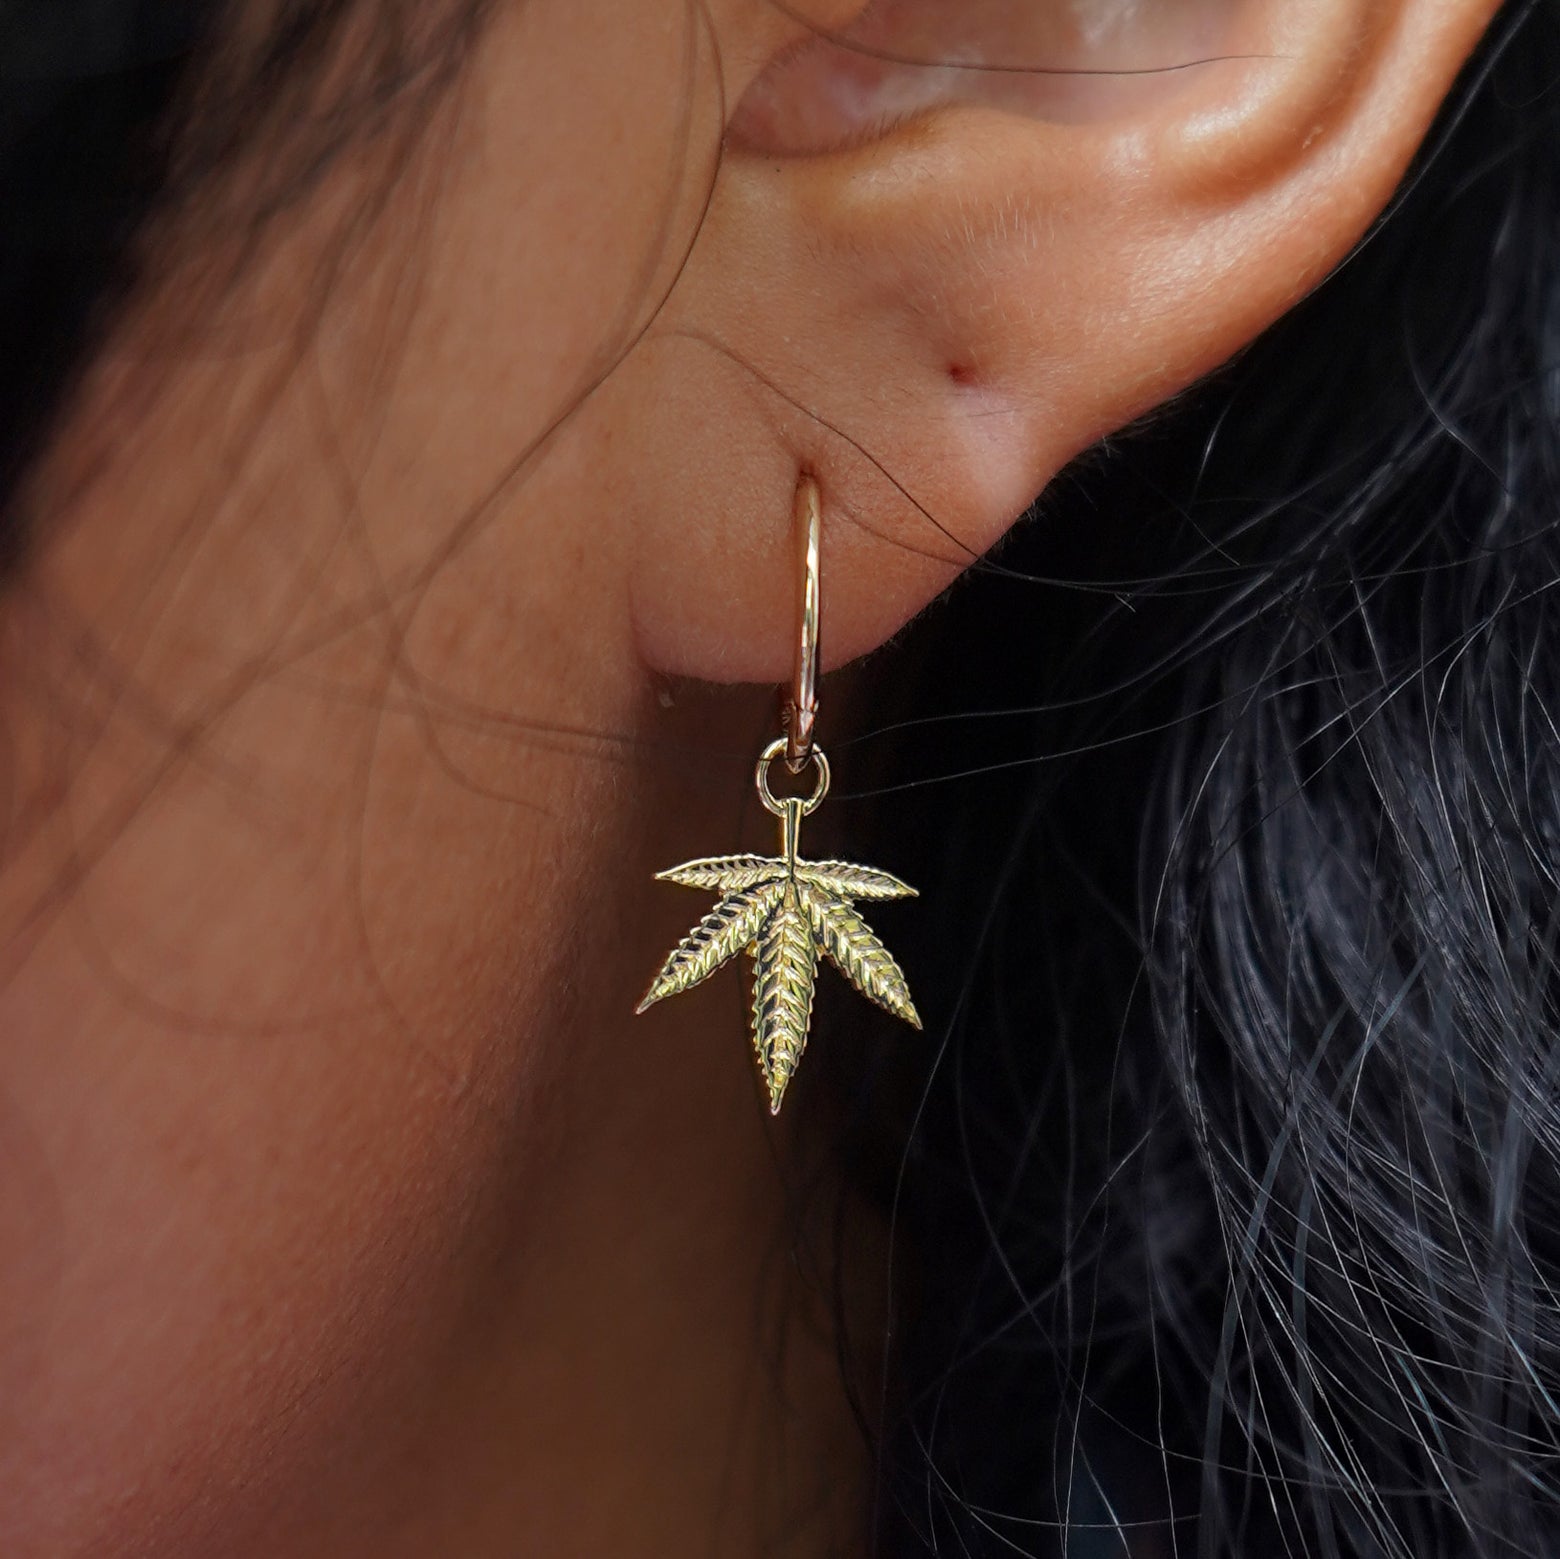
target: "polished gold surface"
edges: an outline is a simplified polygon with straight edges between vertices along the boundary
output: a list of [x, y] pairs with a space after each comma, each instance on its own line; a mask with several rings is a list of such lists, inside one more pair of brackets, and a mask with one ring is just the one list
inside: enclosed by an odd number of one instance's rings
[[799, 854], [801, 823], [825, 798], [831, 772], [821, 751], [811, 752], [819, 776], [811, 797], [777, 798], [769, 786], [769, 767], [788, 747], [783, 737], [764, 749], [755, 777], [762, 803], [781, 821], [781, 852], [775, 857], [743, 855], [698, 859], [657, 874], [657, 879], [719, 893], [722, 899], [670, 954], [637, 1010], [688, 990], [745, 950], [755, 961], [752, 1020], [753, 1042], [773, 1113], [777, 1113], [807, 1042], [820, 952], [827, 957], [861, 993], [917, 1028], [921, 1026], [902, 970], [856, 910], [855, 900], [879, 901], [914, 896], [916, 891], [887, 872], [840, 861], [808, 861]]
[[794, 537], [798, 555], [798, 640], [792, 688], [785, 710], [786, 748], [787, 765], [793, 774], [801, 772], [812, 752], [818, 707], [817, 696], [821, 610], [821, 497], [817, 479], [809, 474], [802, 475], [795, 494]]

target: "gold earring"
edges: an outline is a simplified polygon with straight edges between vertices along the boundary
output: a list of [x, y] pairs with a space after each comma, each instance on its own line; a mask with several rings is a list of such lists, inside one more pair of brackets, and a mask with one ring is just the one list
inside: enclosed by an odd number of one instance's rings
[[[819, 644], [821, 504], [817, 479], [804, 472], [796, 492], [795, 525], [799, 562], [799, 629], [794, 679], [782, 722], [786, 734], [764, 747], [754, 776], [762, 805], [780, 820], [781, 853], [775, 857], [741, 855], [699, 859], [657, 874], [657, 879], [720, 893], [723, 898], [669, 956], [636, 1011], [692, 988], [744, 950], [755, 960], [752, 1012], [753, 1043], [773, 1114], [777, 1114], [807, 1042], [820, 951], [827, 956], [861, 993], [918, 1029], [921, 1025], [901, 969], [855, 909], [855, 900], [877, 901], [916, 896], [916, 891], [889, 873], [840, 861], [807, 861], [799, 855], [801, 822], [822, 804], [830, 785], [830, 766], [814, 743]], [[793, 775], [814, 766], [816, 782], [808, 797], [775, 797], [769, 782], [770, 765], [783, 754]]]

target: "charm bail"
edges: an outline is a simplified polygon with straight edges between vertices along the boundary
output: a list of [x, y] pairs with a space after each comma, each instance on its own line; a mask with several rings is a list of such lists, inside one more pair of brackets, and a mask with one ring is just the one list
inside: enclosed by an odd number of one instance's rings
[[[773, 1114], [777, 1114], [808, 1039], [820, 953], [826, 956], [862, 994], [919, 1029], [921, 1025], [902, 970], [856, 910], [855, 902], [915, 897], [915, 890], [887, 872], [839, 861], [809, 861], [800, 855], [801, 823], [824, 802], [832, 778], [828, 759], [814, 744], [819, 643], [821, 506], [816, 478], [805, 472], [799, 481], [793, 513], [799, 569], [797, 656], [793, 681], [783, 715], [784, 735], [767, 744], [759, 758], [754, 778], [762, 805], [780, 821], [780, 851], [776, 857], [738, 855], [698, 859], [657, 874], [658, 879], [722, 894], [720, 901], [670, 954], [636, 1011], [692, 988], [743, 951], [754, 959], [752, 1041]], [[770, 767], [782, 756], [793, 775], [813, 765], [817, 778], [809, 796], [777, 797], [769, 784]]]

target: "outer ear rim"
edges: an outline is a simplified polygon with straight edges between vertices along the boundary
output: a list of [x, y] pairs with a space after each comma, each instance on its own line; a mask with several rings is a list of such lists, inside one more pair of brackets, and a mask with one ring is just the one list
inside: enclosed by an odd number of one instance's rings
[[[1031, 121], [1054, 150], [1055, 161], [1075, 176], [1080, 162], [1115, 182], [1156, 188], [1167, 202], [1191, 197], [1235, 199], [1286, 174], [1353, 122], [1353, 113], [1387, 79], [1410, 84], [1394, 96], [1407, 163], [1466, 58], [1504, 0], [1310, 0], [1297, 7], [1278, 0], [1254, 0], [1220, 53], [1196, 67], [1197, 84], [1117, 120]], [[822, 180], [891, 186], [903, 179], [902, 161], [915, 148], [956, 143], [948, 124], [975, 123], [988, 116], [1009, 126], [1022, 115], [993, 105], [959, 102], [927, 107], [895, 123], [889, 131], [821, 153], [772, 151], [729, 140], [723, 156], [761, 163], [792, 173], [814, 166]], [[1049, 161], [1036, 150], [1032, 167]], [[1380, 123], [1383, 107], [1368, 112]]]
[[[1275, 19], [1260, 46], [1295, 63], [1286, 81], [1264, 98], [1258, 77], [1243, 82], [1244, 104], [1211, 104], [1168, 127], [1156, 151], [1162, 173], [1182, 197], [1215, 200], [1239, 199], [1253, 184], [1273, 183], [1328, 154], [1359, 168], [1368, 162], [1377, 168], [1378, 205], [1384, 205], [1424, 138], [1471, 53], [1504, 0], [1322, 0], [1291, 8], [1266, 0]], [[1334, 40], [1340, 36], [1350, 40], [1342, 50]]]
[[[718, 562], [699, 544], [688, 549], [721, 583], [701, 596], [696, 620], [678, 614], [665, 570], [641, 570], [636, 644], [657, 669], [714, 681], [781, 680], [789, 673], [791, 623], [777, 619], [753, 570], [781, 566], [797, 460], [819, 472], [827, 509], [853, 521], [825, 526], [830, 668], [879, 647], [1006, 532], [1070, 457], [1214, 371], [1329, 275], [1382, 212], [1496, 7], [1496, 0], [1310, 0], [1280, 35], [1282, 57], [1256, 67], [1231, 62], [1132, 118], [1049, 122], [987, 104], [941, 104], [856, 147], [787, 157], [731, 146], [723, 197], [712, 211], [705, 257], [727, 267], [692, 317], [696, 327], [788, 393], [789, 407], [760, 396], [766, 498], [746, 516], [739, 556], [730, 527]], [[1271, 20], [1289, 0], [1249, 0], [1251, 24]], [[1246, 90], [1230, 102], [1231, 71], [1245, 70]]]
[[[943, 318], [919, 323], [946, 362], [991, 364], [983, 382], [1020, 402], [1059, 392], [1088, 403], [1090, 374], [1070, 371], [1051, 310], [1035, 302], [1046, 281], [1036, 267], [1074, 238], [1141, 252], [1134, 280], [1174, 314], [1181, 294], [1207, 291], [1254, 261], [1268, 268], [1243, 305], [1232, 308], [1225, 340], [1205, 343], [1174, 383], [1150, 385], [1065, 446], [1080, 449], [1218, 366], [1325, 279], [1385, 208], [1501, 0], [1253, 0], [1233, 44], [1247, 58], [1211, 63], [1207, 81], [1116, 122], [1061, 123], [1027, 119], [997, 107], [962, 103], [930, 109], [859, 148], [788, 158], [735, 149], [733, 154], [783, 180], [803, 229], [823, 248], [909, 278], [946, 267], [971, 273], [969, 287], [936, 286]], [[1157, 260], [1149, 252], [1169, 224], [1195, 224]]]

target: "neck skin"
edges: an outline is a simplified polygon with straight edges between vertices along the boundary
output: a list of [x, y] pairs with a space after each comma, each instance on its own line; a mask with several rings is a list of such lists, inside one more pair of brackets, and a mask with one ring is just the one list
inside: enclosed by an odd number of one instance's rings
[[[192, 334], [173, 284], [126, 322], [28, 493], [39, 546], [0, 604], [11, 806], [0, 868], [0, 1384], [0, 1547], [17, 1559], [93, 1551], [169, 1556], [678, 1555], [846, 1555], [866, 1549], [868, 1460], [836, 1358], [823, 1228], [836, 1205], [825, 1164], [797, 1126], [810, 1101], [805, 1073], [775, 1125], [753, 1074], [741, 985], [731, 972], [639, 1019], [634, 1003], [698, 904], [651, 873], [687, 857], [772, 844], [749, 787], [774, 695], [674, 691], [647, 672], [636, 646], [622, 538], [649, 470], [636, 433], [663, 387], [650, 355], [631, 356], [589, 397], [600, 297], [615, 293], [623, 248], [548, 235], [540, 202], [523, 244], [493, 239], [513, 207], [452, 180], [420, 264], [397, 249], [409, 227], [391, 210], [318, 316], [306, 317], [334, 225], [301, 218]], [[846, 1300], [857, 1342], [883, 1335], [877, 1234], [858, 1216]], [[604, 229], [667, 200], [666, 179], [601, 153], [625, 187], [602, 195]], [[536, 314], [546, 267], [567, 249], [577, 310]], [[553, 327], [520, 362], [492, 310]], [[487, 119], [483, 159], [444, 153], [473, 179], [509, 166]], [[592, 154], [560, 133], [559, 165], [532, 163], [538, 192]], [[640, 80], [662, 35], [621, 40]], [[533, 38], [538, 100], [558, 61]], [[545, 438], [548, 415], [577, 401], [579, 412]], [[575, 17], [581, 35], [633, 33]], [[477, 72], [479, 102], [504, 96]]]

